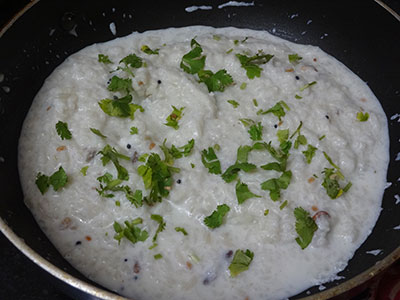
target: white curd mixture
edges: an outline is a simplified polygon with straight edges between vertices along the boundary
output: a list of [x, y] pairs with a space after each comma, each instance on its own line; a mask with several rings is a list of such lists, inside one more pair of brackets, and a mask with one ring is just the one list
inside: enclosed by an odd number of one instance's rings
[[24, 123], [19, 146], [19, 168], [26, 202], [43, 230], [67, 260], [89, 278], [120, 294], [136, 299], [280, 299], [299, 293], [313, 285], [334, 280], [371, 231], [380, 212], [388, 162], [388, 133], [386, 117], [379, 103], [366, 84], [339, 62], [316, 47], [295, 44], [270, 35], [266, 32], [229, 28], [218, 29], [198, 26], [137, 33], [105, 43], [92, 45], [71, 56], [51, 74], [38, 94]]

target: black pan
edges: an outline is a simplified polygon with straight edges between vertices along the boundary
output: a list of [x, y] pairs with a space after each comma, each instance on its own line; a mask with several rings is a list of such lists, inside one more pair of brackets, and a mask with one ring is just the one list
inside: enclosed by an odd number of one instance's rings
[[[30, 213], [24, 204], [17, 169], [17, 143], [23, 120], [35, 95], [48, 75], [69, 55], [92, 43], [106, 41], [115, 37], [108, 28], [111, 21], [116, 24], [117, 36], [123, 36], [135, 31], [194, 25], [207, 25], [217, 27], [231, 26], [266, 30], [280, 37], [299, 43], [316, 45], [341, 61], [366, 81], [382, 104], [389, 121], [391, 158], [387, 180], [392, 184], [385, 190], [382, 213], [375, 228], [367, 240], [356, 253], [346, 269], [338, 274], [344, 278], [324, 285], [328, 288], [321, 292], [318, 287], [312, 287], [290, 299], [297, 299], [309, 296], [313, 299], [325, 299], [341, 293], [363, 282], [382, 270], [400, 257], [400, 230], [393, 229], [400, 224], [400, 205], [396, 205], [395, 194], [399, 194], [400, 161], [395, 160], [400, 150], [400, 124], [395, 116], [400, 110], [400, 22], [376, 1], [288, 1], [284, 0], [254, 1], [254, 6], [244, 7], [225, 7], [219, 10], [218, 5], [228, 1], [194, 0], [176, 1], [77, 1], [71, 0], [43, 1], [33, 2], [23, 15], [0, 33], [0, 74], [5, 74], [5, 79], [0, 84], [0, 184], [1, 191], [0, 212], [0, 229], [19, 249], [42, 267], [58, 278], [76, 287], [73, 297], [84, 299], [94, 296], [112, 299], [113, 295], [87, 279], [66, 262], [41, 231]], [[193, 5], [211, 5], [213, 10], [198, 10], [189, 14], [184, 8]], [[376, 256], [365, 253], [377, 249], [383, 250]]]

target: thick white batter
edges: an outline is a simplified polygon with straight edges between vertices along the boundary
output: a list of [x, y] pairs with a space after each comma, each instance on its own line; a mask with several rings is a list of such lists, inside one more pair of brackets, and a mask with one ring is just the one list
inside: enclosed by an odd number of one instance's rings
[[[26, 202], [41, 227], [64, 256], [86, 276], [123, 295], [137, 299], [279, 299], [294, 295], [313, 285], [333, 280], [371, 231], [379, 214], [388, 161], [388, 134], [386, 117], [378, 101], [366, 85], [343, 65], [316, 47], [293, 44], [263, 32], [230, 28], [191, 27], [147, 32], [88, 47], [68, 58], [47, 80], [37, 96], [25, 121], [19, 144], [19, 168]], [[180, 173], [172, 173], [172, 184], [167, 184], [162, 202], [136, 207], [128, 200], [123, 191], [112, 192], [113, 198], [101, 197], [98, 178], [107, 172], [117, 178], [117, 169], [111, 161], [103, 167], [101, 152], [107, 144], [130, 159], [117, 159], [128, 172], [129, 180], [123, 180], [120, 185], [129, 186], [132, 191], [141, 190], [144, 197], [150, 194], [137, 170], [146, 163], [136, 158], [148, 153], [156, 153], [164, 160], [160, 145], [181, 147], [187, 143], [194, 138], [194, 146], [187, 156], [174, 159], [173, 166], [180, 169]], [[249, 152], [247, 161], [257, 167], [249, 172], [239, 171], [236, 179], [228, 183], [218, 174], [213, 174], [202, 164], [202, 151], [212, 146], [220, 163], [222, 173], [237, 161], [237, 147], [270, 142], [275, 149], [279, 149], [278, 130], [284, 143], [288, 139], [292, 143], [284, 170], [264, 170], [261, 166], [278, 161], [264, 148]], [[204, 70], [218, 71], [224, 69], [232, 78], [220, 91], [210, 92], [205, 83], [199, 81], [199, 74], [189, 74], [180, 67], [183, 56], [199, 46], [205, 58]], [[100, 100], [124, 97], [128, 93], [133, 97], [132, 103], [143, 106], [144, 111], [136, 110], [133, 119], [107, 115], [99, 106]], [[296, 231], [294, 210], [299, 207], [315, 217], [317, 228], [311, 235], [311, 243], [302, 249], [296, 239], [300, 235]], [[114, 222], [131, 221], [139, 217], [143, 220], [137, 227], [148, 232], [148, 238], [135, 244], [125, 238], [115, 239]], [[35, 182], [39, 173], [50, 176], [61, 167], [65, 170], [69, 182], [56, 191], [52, 186], [42, 195]], [[262, 183], [282, 175], [282, 171], [292, 173], [287, 189], [281, 187], [279, 200], [272, 201], [268, 189], [262, 189]], [[249, 78], [237, 55], [251, 56], [271, 54], [270, 61], [257, 65], [260, 77]], [[247, 269], [233, 278], [229, 268], [235, 252], [239, 250], [255, 253]], [[219, 227], [212, 229], [203, 220], [224, 203], [230, 208]], [[325, 167], [345, 178], [332, 175], [328, 178], [339, 183], [339, 197], [331, 199], [323, 185]], [[113, 76], [132, 80], [132, 89], [113, 92], [106, 88]], [[234, 188], [242, 182], [256, 195], [239, 204]], [[127, 66], [119, 61], [132, 53], [142, 58], [142, 67], [122, 70]], [[54, 127], [59, 121], [67, 123], [72, 138], [62, 140]], [[150, 216], [155, 214], [162, 216], [166, 229], [159, 232], [154, 246], [153, 238], [160, 224]], [[98, 54], [107, 55], [112, 64], [98, 62]], [[262, 113], [279, 104], [281, 114]], [[155, 51], [159, 54], [147, 54], [141, 50], [144, 44]], [[295, 149], [294, 144], [300, 134], [307, 139]], [[308, 163], [303, 151], [311, 151], [316, 148]], [[168, 117], [176, 121], [175, 128], [166, 125]], [[362, 122], [357, 118], [365, 113], [369, 114], [368, 120]], [[94, 134], [89, 128], [98, 129], [106, 138]], [[182, 114], [173, 113], [173, 106], [181, 110]], [[138, 134], [131, 134], [131, 127], [137, 127]], [[348, 189], [344, 188], [349, 181], [353, 185]], [[323, 152], [333, 161], [331, 165]], [[187, 235], [175, 228], [183, 228]], [[192, 37], [197, 42], [190, 46]]]

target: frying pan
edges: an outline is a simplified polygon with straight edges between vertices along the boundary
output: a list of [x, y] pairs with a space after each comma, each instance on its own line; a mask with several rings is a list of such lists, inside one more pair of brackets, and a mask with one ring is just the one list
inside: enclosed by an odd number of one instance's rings
[[[294, 42], [318, 46], [341, 61], [366, 82], [381, 102], [389, 121], [390, 145], [390, 163], [387, 178], [388, 184], [382, 203], [383, 209], [377, 223], [370, 236], [358, 250], [346, 269], [338, 274], [341, 279], [325, 284], [326, 290], [322, 291], [316, 285], [289, 299], [327, 299], [362, 283], [384, 269], [400, 257], [400, 205], [396, 204], [395, 195], [399, 194], [400, 160], [398, 154], [400, 150], [400, 119], [396, 114], [400, 112], [400, 22], [376, 1], [290, 1], [286, 0], [254, 1], [252, 6], [218, 6], [227, 1], [195, 0], [175, 1], [134, 1], [130, 0], [110, 1], [82, 1], [70, 0], [48, 1], [43, 0], [30, 3], [17, 18], [0, 32], [0, 92], [0, 229], [16, 247], [41, 267], [62, 281], [74, 287], [72, 296], [77, 299], [119, 299], [115, 295], [87, 279], [64, 260], [40, 229], [24, 203], [17, 170], [17, 147], [20, 130], [32, 100], [48, 75], [69, 55], [92, 43], [105, 41], [137, 31], [194, 25], [205, 25], [217, 27], [233, 26], [268, 31], [273, 34]], [[189, 13], [184, 8], [202, 5], [212, 6], [211, 10], [198, 10]], [[111, 32], [109, 27], [112, 22], [116, 25], [116, 36]], [[371, 255], [366, 251], [381, 249], [378, 255]]]

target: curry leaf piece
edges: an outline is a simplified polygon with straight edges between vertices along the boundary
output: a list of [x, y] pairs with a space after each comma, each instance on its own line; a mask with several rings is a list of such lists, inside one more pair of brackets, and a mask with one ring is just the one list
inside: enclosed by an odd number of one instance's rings
[[58, 121], [55, 127], [58, 134], [61, 138], [62, 140], [66, 139], [68, 140], [72, 138], [72, 135], [68, 128], [68, 127], [67, 123], [60, 121]]
[[209, 171], [209, 173], [216, 174], [221, 174], [221, 167], [220, 162], [217, 157], [212, 147], [209, 147], [208, 150], [204, 149], [201, 153], [201, 159], [203, 164]]
[[163, 125], [169, 126], [175, 129], [175, 130], [179, 129], [178, 121], [182, 118], [183, 114], [183, 109], [186, 107], [177, 108], [174, 106], [172, 106], [173, 110], [173, 111], [166, 119], [167, 123], [166, 123]]
[[241, 204], [248, 199], [251, 198], [255, 197], [260, 198], [261, 196], [255, 194], [250, 191], [247, 184], [238, 181], [235, 188], [236, 190], [236, 196], [239, 204]]
[[195, 74], [197, 73], [204, 68], [206, 56], [202, 55], [202, 49], [195, 39], [191, 39], [191, 44], [192, 50], [184, 55], [181, 60], [180, 67], [186, 72], [190, 74]]
[[221, 69], [214, 74], [212, 71], [208, 70], [200, 70], [199, 69], [198, 74], [200, 81], [205, 83], [207, 87], [209, 92], [212, 92], [216, 91], [223, 92], [227, 86], [231, 85], [233, 82], [231, 75], [227, 73], [226, 69]]
[[294, 209], [294, 215], [296, 219], [295, 228], [298, 235], [296, 239], [296, 241], [300, 246], [303, 250], [311, 243], [314, 233], [318, 228], [317, 224], [315, 222], [308, 212], [301, 207], [298, 207]]
[[212, 228], [216, 228], [222, 225], [223, 219], [224, 216], [229, 212], [230, 208], [228, 205], [224, 204], [220, 205], [218, 205], [216, 210], [209, 216], [207, 216], [204, 220], [204, 222], [208, 227]]
[[263, 69], [258, 65], [264, 64], [270, 61], [273, 57], [273, 55], [268, 54], [264, 54], [260, 52], [255, 55], [250, 57], [240, 54], [236, 54], [236, 56], [239, 60], [241, 64], [241, 67], [244, 68], [249, 79], [253, 79], [256, 77], [260, 77], [261, 72]]
[[229, 267], [231, 277], [235, 277], [244, 271], [248, 270], [249, 266], [252, 261], [254, 257], [254, 253], [248, 249], [246, 251], [238, 250], [237, 249], [235, 253], [232, 261]]

